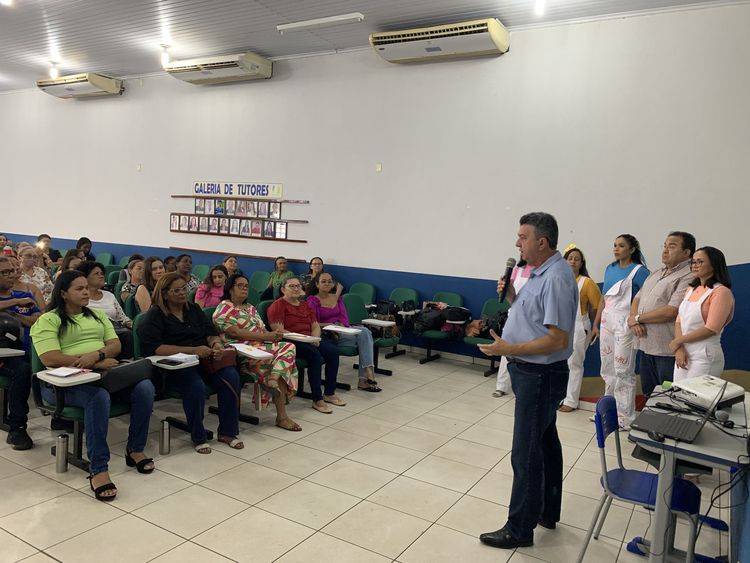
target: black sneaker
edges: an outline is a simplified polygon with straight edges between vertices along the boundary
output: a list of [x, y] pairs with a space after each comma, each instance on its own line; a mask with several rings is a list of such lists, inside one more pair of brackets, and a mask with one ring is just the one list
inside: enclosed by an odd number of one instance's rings
[[73, 432], [74, 426], [73, 421], [61, 419], [53, 416], [50, 423], [50, 429], [56, 431], [62, 431]]
[[11, 444], [13, 450], [27, 450], [32, 448], [34, 444], [26, 429], [13, 429], [8, 432], [6, 443]]

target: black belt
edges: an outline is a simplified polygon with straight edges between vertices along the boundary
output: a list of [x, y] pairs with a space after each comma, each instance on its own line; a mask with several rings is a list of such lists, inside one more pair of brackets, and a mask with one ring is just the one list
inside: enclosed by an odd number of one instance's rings
[[557, 364], [563, 364], [567, 365], [567, 360], [562, 360], [548, 364], [529, 362], [518, 358], [512, 357], [507, 357], [507, 363], [514, 363], [520, 365], [525, 365], [543, 367], [549, 367], [553, 366]]

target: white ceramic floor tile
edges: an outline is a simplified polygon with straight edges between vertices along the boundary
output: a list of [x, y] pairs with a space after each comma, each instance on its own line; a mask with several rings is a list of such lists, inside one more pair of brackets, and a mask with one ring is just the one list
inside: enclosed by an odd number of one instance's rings
[[249, 462], [204, 481], [199, 484], [204, 487], [221, 493], [249, 504], [253, 504], [282, 490], [296, 482], [298, 478], [275, 469]]
[[476, 466], [488, 470], [495, 466], [499, 461], [509, 453], [509, 450], [500, 449], [456, 438], [454, 438], [436, 450], [432, 455]]
[[435, 414], [427, 413], [409, 422], [406, 426], [417, 428], [439, 434], [452, 437], [456, 436], [471, 426], [471, 423], [436, 415]]
[[[190, 486], [189, 482], [157, 470], [150, 474], [142, 475], [131, 469], [130, 471], [111, 477], [118, 488], [117, 498], [114, 504], [118, 509], [129, 512], [158, 500], [185, 488]], [[93, 498], [93, 493], [87, 488], [83, 489], [86, 495]]]
[[207, 549], [190, 542], [186, 542], [153, 560], [149, 563], [190, 563], [194, 562], [207, 563], [228, 563], [232, 561]]
[[480, 499], [468, 496], [464, 496], [443, 515], [436, 523], [469, 535], [476, 538], [482, 533], [499, 529], [507, 522], [508, 508], [504, 506]]
[[490, 471], [473, 487], [468, 491], [468, 495], [486, 500], [492, 502], [501, 504], [507, 507], [510, 503], [513, 479], [512, 475], [508, 475], [500, 472]]
[[44, 553], [39, 552], [27, 558], [22, 559], [19, 563], [56, 563], [56, 560], [44, 554]]
[[[587, 531], [598, 504], [598, 500], [563, 491], [561, 522]], [[601, 534], [615, 540], [622, 541], [633, 512], [633, 506], [626, 508], [612, 504], [609, 510]]]
[[594, 436], [590, 430], [590, 429], [581, 430], [560, 426], [557, 429], [559, 438], [562, 444], [582, 449], [585, 449], [594, 438]]
[[[200, 533], [246, 509], [249, 505], [200, 486], [194, 485], [141, 508], [137, 510], [133, 514], [162, 528], [188, 539]], [[199, 507], [199, 517], [192, 511], [184, 509], [191, 506]]]
[[475, 424], [457, 436], [458, 438], [505, 450], [511, 451], [513, 438], [512, 428], [507, 431], [499, 430], [492, 428], [476, 425]]
[[[298, 422], [303, 429], [298, 432], [291, 432], [270, 424], [262, 424], [255, 428], [256, 432], [286, 441], [293, 442], [320, 430], [326, 427], [322, 421], [317, 421], [317, 416], [315, 416], [315, 421], [308, 419], [304, 419], [304, 424], [301, 418]], [[309, 409], [320, 417], [333, 416], [320, 413], [311, 408]]]
[[[281, 439], [255, 431], [246, 430], [241, 432], [239, 437], [243, 442], [245, 447], [239, 450], [231, 449], [224, 446], [217, 446], [220, 452], [224, 454], [240, 458], [248, 461], [261, 455], [287, 445], [289, 441]], [[212, 449], [214, 447], [212, 442]]]
[[397, 476], [394, 473], [346, 459], [342, 459], [307, 477], [307, 480], [361, 498], [365, 498]]
[[487, 472], [481, 468], [434, 456], [429, 456], [405, 472], [406, 476], [456, 491], [465, 493], [479, 481]]
[[35, 554], [38, 550], [3, 530], [0, 528], [0, 544], [2, 547], [0, 550], [0, 562], [5, 563], [12, 563], [18, 561]]
[[433, 522], [438, 518], [461, 497], [460, 493], [400, 475], [395, 479], [368, 497], [368, 501], [401, 511], [426, 520]]
[[299, 477], [305, 477], [318, 470], [336, 461], [339, 457], [321, 451], [295, 444], [290, 444], [283, 447], [262, 455], [252, 460], [256, 463]]
[[[551, 563], [568, 563], [576, 560], [580, 551], [586, 532], [563, 524], [558, 524], [555, 530], [548, 530], [537, 526], [534, 535], [534, 545], [530, 547], [518, 548], [518, 552], [533, 556]], [[616, 561], [620, 550], [620, 542], [615, 542], [603, 536], [597, 541], [592, 541], [589, 546], [584, 559], [584, 563], [600, 563]]]
[[387, 557], [395, 558], [430, 526], [430, 522], [388, 508], [364, 501], [356, 506], [323, 529], [325, 533], [378, 553]]
[[224, 453], [220, 450], [226, 446], [211, 442], [212, 452], [209, 454], [200, 454], [191, 449], [167, 456], [159, 461], [158, 470], [193, 483], [207, 479], [243, 463], [242, 459]]
[[22, 466], [0, 457], [0, 480], [15, 475], [26, 472], [26, 468]]
[[426, 453], [430, 453], [451, 439], [447, 436], [407, 426], [403, 426], [381, 437], [379, 441], [390, 443]]
[[62, 561], [74, 561], [78, 563], [100, 563], [104, 561], [111, 563], [128, 563], [134, 561], [146, 561], [165, 553], [183, 542], [181, 538], [131, 515], [125, 515], [86, 532], [48, 549], [47, 553], [53, 557]]
[[295, 443], [308, 447], [323, 451], [338, 456], [344, 456], [364, 446], [373, 439], [331, 428], [326, 428], [299, 440]]
[[431, 411], [430, 414], [438, 415], [471, 423], [476, 423], [493, 410], [491, 409], [478, 409], [472, 405], [458, 403], [456, 399], [455, 401], [450, 401]]
[[563, 483], [563, 490], [569, 492], [588, 497], [597, 500], [601, 497], [602, 489], [600, 482], [601, 473], [595, 473], [573, 468], [565, 477]]
[[99, 525], [122, 516], [123, 512], [116, 509], [113, 505], [94, 500], [74, 490], [68, 494], [48, 500], [0, 519], [0, 527], [39, 549], [45, 549], [52, 545], [59, 543]]
[[333, 428], [369, 438], [376, 439], [398, 428], [397, 424], [361, 414], [357, 414], [333, 425]]
[[216, 526], [194, 539], [193, 542], [203, 546], [230, 559], [240, 562], [256, 562], [272, 561], [291, 549], [311, 535], [314, 530], [256, 508], [249, 509]]
[[359, 498], [307, 481], [300, 481], [257, 504], [257, 507], [306, 526], [316, 529], [320, 529], [359, 502]]
[[399, 405], [388, 402], [379, 405], [362, 412], [361, 414], [396, 424], [405, 424], [421, 415], [423, 413], [416, 412], [407, 406]]
[[34, 469], [48, 464], [56, 460], [51, 454], [50, 446], [54, 445], [54, 440], [49, 438], [42, 441], [37, 441], [32, 449], [23, 451], [14, 450], [9, 447], [0, 451], [0, 457], [11, 462], [29, 469]]
[[0, 495], [0, 516], [4, 516], [71, 492], [71, 489], [43, 476], [28, 471], [2, 480], [2, 495]]
[[426, 453], [395, 445], [376, 440], [372, 442], [360, 449], [348, 455], [347, 458], [356, 461], [393, 472], [400, 473], [408, 469], [426, 456]]
[[507, 432], [512, 432], [514, 424], [514, 417], [496, 412], [492, 412], [476, 423], [477, 426], [482, 427], [490, 428]]
[[306, 563], [324, 561], [328, 563], [350, 563], [355, 561], [359, 563], [390, 563], [391, 559], [382, 556], [370, 551], [320, 532], [318, 532], [278, 559], [276, 563]]
[[484, 545], [476, 538], [439, 525], [435, 524], [421, 536], [403, 553], [399, 556], [398, 561], [405, 563], [454, 563], [458, 561], [470, 561], [474, 563], [500, 563], [508, 561], [512, 554], [513, 550], [500, 550]]

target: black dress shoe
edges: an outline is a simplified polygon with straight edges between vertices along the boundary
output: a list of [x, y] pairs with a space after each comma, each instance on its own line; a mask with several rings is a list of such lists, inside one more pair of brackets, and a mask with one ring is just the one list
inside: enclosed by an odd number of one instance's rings
[[518, 540], [514, 537], [505, 528], [492, 532], [480, 534], [480, 541], [485, 544], [498, 548], [507, 549], [513, 549], [519, 547], [533, 546], [533, 539], [523, 540]]
[[537, 524], [547, 529], [553, 530], [556, 529], [556, 521], [551, 520], [547, 520], [541, 517], [540, 517]]
[[50, 423], [50, 429], [54, 431], [62, 431], [73, 432], [74, 427], [74, 423], [70, 420], [66, 420], [52, 416]]
[[6, 439], [6, 443], [11, 444], [13, 450], [27, 450], [33, 448], [33, 441], [24, 428], [19, 429], [13, 429], [9, 431]]

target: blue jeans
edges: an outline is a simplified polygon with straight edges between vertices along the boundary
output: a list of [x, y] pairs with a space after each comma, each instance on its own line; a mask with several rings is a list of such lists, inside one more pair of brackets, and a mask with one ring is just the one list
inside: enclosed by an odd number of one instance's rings
[[[87, 453], [90, 461], [90, 473], [94, 474], [107, 471], [110, 452], [107, 443], [107, 435], [111, 400], [110, 395], [104, 388], [91, 385], [80, 385], [64, 389], [64, 398], [66, 406], [76, 406], [84, 409], [84, 423]], [[128, 451], [142, 452], [145, 448], [148, 435], [149, 421], [152, 411], [155, 390], [151, 380], [142, 380], [131, 388], [115, 393], [115, 399], [131, 403], [130, 420], [127, 447]], [[49, 403], [56, 404], [55, 390], [42, 383], [42, 397]]]
[[664, 381], [673, 381], [673, 376], [675, 364], [675, 358], [672, 356], [660, 356], [652, 355], [639, 351], [640, 359], [640, 372], [641, 384], [644, 395], [649, 398], [655, 387], [661, 385]]
[[8, 388], [8, 423], [11, 430], [21, 429], [25, 429], [28, 421], [28, 402], [31, 386], [31, 369], [29, 364], [24, 357], [10, 357], [2, 359], [3, 366], [0, 370], [0, 374], [10, 378], [10, 384]]
[[235, 367], [226, 367], [211, 375], [201, 373], [199, 366], [167, 372], [170, 383], [176, 387], [182, 397], [183, 406], [192, 440], [195, 444], [201, 444], [206, 442], [206, 431], [203, 423], [206, 392], [206, 387], [204, 381], [213, 387], [217, 394], [219, 418], [218, 434], [222, 436], [237, 437], [239, 433], [239, 400], [240, 386], [239, 375]]
[[322, 339], [317, 347], [309, 343], [295, 342], [297, 358], [302, 358], [308, 363], [307, 376], [310, 384], [313, 401], [318, 401], [323, 400], [323, 394], [321, 391], [321, 373], [323, 360], [325, 360], [325, 370], [326, 380], [324, 392], [326, 396], [335, 395], [337, 374], [339, 365], [339, 355], [337, 347], [329, 342]]
[[372, 335], [369, 329], [363, 326], [354, 326], [351, 328], [356, 328], [361, 329], [357, 335], [352, 334], [338, 333], [339, 337], [337, 344], [338, 346], [357, 347], [359, 355], [359, 360], [358, 364], [359, 378], [365, 378], [364, 368], [374, 367], [374, 349]]
[[566, 395], [569, 372], [567, 361], [556, 362], [548, 365], [511, 362], [507, 363], [515, 399], [514, 428], [511, 461], [514, 473], [507, 528], [514, 538], [521, 541], [532, 539], [534, 529], [539, 519], [556, 522], [560, 520], [563, 468], [562, 449], [556, 428], [556, 409]]

